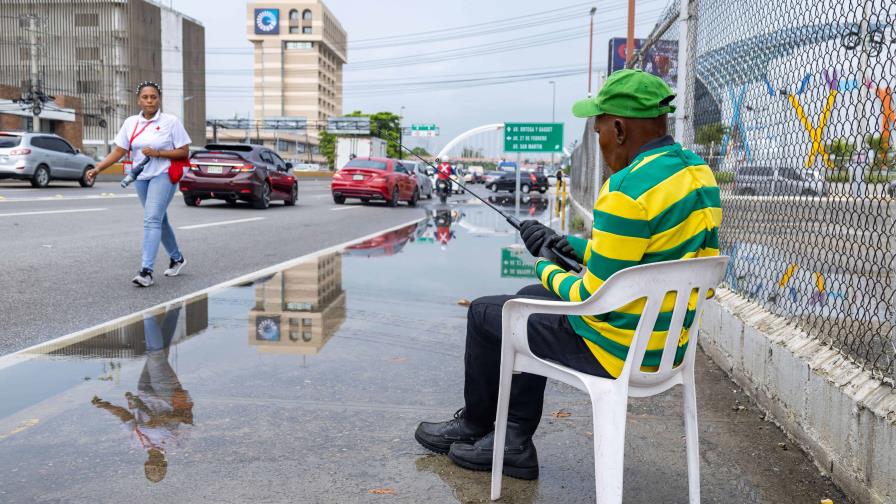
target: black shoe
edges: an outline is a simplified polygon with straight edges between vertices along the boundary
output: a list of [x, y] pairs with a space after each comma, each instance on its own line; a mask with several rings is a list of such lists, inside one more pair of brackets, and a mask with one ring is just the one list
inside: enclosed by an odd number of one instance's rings
[[464, 418], [464, 408], [460, 408], [454, 415], [454, 419], [441, 423], [424, 422], [420, 423], [415, 433], [415, 439], [424, 447], [434, 452], [444, 454], [448, 452], [452, 444], [456, 442], [467, 443], [473, 443], [488, 433], [489, 427], [482, 428], [473, 424]]
[[[518, 425], [508, 421], [504, 458], [503, 474], [515, 478], [527, 480], [538, 479], [539, 469], [536, 450], [530, 436], [521, 433]], [[490, 471], [492, 467], [492, 460], [494, 440], [494, 431], [472, 444], [462, 443], [454, 443], [450, 448], [449, 457], [455, 464], [468, 469], [480, 471]]]
[[147, 268], [143, 268], [131, 281], [136, 285], [142, 287], [148, 287], [154, 284], [152, 274], [152, 270]]

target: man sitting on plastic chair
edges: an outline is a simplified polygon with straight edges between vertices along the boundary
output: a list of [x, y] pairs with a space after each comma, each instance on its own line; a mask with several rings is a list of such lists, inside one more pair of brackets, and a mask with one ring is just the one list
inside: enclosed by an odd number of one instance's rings
[[[667, 114], [674, 111], [672, 90], [658, 77], [636, 70], [620, 70], [610, 76], [596, 97], [578, 101], [572, 108], [577, 117], [594, 117], [602, 155], [613, 174], [601, 189], [593, 211], [594, 223], [590, 240], [560, 235], [534, 220], [524, 221], [520, 232], [528, 250], [537, 257], [536, 274], [543, 284], [526, 287], [515, 296], [490, 296], [477, 299], [469, 307], [465, 357], [464, 406], [448, 422], [420, 424], [414, 436], [426, 449], [447, 454], [454, 463], [473, 470], [490, 470], [499, 381], [502, 309], [505, 302], [515, 297], [532, 297], [575, 302], [586, 300], [616, 271], [639, 264], [718, 255], [718, 228], [721, 221], [720, 194], [711, 170], [699, 156], [675, 143], [667, 133]], [[605, 314], [586, 317], [537, 314], [528, 319], [529, 346], [536, 355], [585, 373], [614, 379], [620, 373], [644, 303], [636, 302]], [[513, 376], [503, 472], [512, 477], [531, 480], [538, 477], [537, 455], [532, 439], [541, 418], [546, 378], [525, 373]], [[670, 313], [661, 313], [642, 366], [659, 366]], [[581, 278], [558, 267], [554, 249], [573, 257], [587, 268]], [[681, 361], [688, 340], [682, 337], [675, 362]]]

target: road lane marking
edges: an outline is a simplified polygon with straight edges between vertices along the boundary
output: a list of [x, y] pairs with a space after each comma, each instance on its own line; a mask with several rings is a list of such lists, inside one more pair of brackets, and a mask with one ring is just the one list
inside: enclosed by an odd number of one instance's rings
[[106, 199], [127, 198], [137, 198], [138, 194], [112, 194], [110, 193], [106, 195], [92, 195], [73, 197], [46, 197], [24, 198], [10, 198], [0, 197], [0, 201], [4, 203], [29, 202], [54, 201], [63, 201], [68, 202], [80, 200]]
[[91, 212], [104, 211], [108, 208], [89, 208], [85, 209], [77, 209], [59, 210], [37, 211], [26, 212], [8, 213], [0, 213], [0, 217], [8, 217], [21, 216], [36, 215], [59, 214], [68, 213]]
[[14, 429], [4, 434], [0, 434], [0, 440], [2, 440], [25, 430], [38, 424], [40, 420], [36, 418], [32, 418], [22, 422]]
[[251, 218], [232, 220], [215, 222], [211, 223], [183, 226], [182, 226], [177, 229], [184, 230], [195, 229], [209, 227], [218, 226], [241, 223], [262, 220], [265, 218], [263, 217], [255, 217]]
[[334, 252], [340, 252], [349, 246], [363, 242], [387, 233], [401, 229], [412, 224], [419, 224], [424, 218], [415, 218], [404, 223], [359, 237], [264, 268], [243, 275], [156, 305], [138, 312], [129, 314], [44, 342], [35, 344], [7, 355], [0, 355], [0, 370], [22, 363], [49, 352], [96, 336], [98, 332], [113, 326], [119, 326], [141, 320], [144, 314], [153, 314], [171, 304], [187, 302], [200, 296], [238, 285], [291, 268], [315, 258], [324, 256]]
[[331, 208], [331, 211], [337, 211], [348, 210], [364, 208], [363, 206], [346, 206], [348, 207], [343, 207]]

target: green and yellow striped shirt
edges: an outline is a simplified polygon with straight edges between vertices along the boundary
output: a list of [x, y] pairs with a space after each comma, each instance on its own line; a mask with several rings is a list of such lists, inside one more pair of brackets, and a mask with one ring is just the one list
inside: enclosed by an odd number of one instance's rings
[[[602, 188], [593, 211], [594, 224], [590, 241], [570, 235], [569, 241], [586, 267], [582, 278], [568, 272], [542, 257], [536, 263], [536, 274], [548, 290], [567, 301], [581, 301], [587, 299], [615, 272], [636, 265], [688, 258], [719, 255], [718, 232], [722, 217], [719, 188], [710, 169], [699, 156], [676, 143], [642, 152], [624, 169], [612, 175]], [[620, 374], [644, 304], [642, 299], [605, 314], [590, 316], [569, 316], [570, 322], [604, 368], [614, 377]], [[645, 370], [655, 369], [659, 364], [674, 305], [674, 294], [670, 293], [665, 299], [642, 366]], [[686, 329], [681, 336], [675, 362], [681, 362], [688, 341]], [[693, 320], [696, 298], [694, 294], [684, 323], [687, 329]]]

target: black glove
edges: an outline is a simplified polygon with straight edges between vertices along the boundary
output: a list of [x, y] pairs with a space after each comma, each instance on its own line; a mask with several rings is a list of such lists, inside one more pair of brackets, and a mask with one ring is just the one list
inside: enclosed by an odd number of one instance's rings
[[556, 251], [582, 265], [582, 259], [578, 257], [576, 251], [568, 241], [567, 236], [561, 236], [559, 241], [558, 239], [553, 247]]
[[553, 236], [558, 236], [555, 231], [535, 220], [526, 220], [521, 223], [519, 230], [524, 243], [528, 251], [535, 257], [539, 257], [543, 246], [546, 240]]

